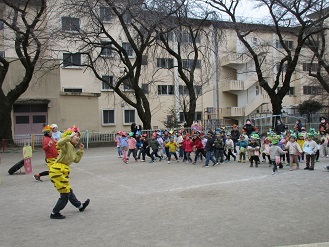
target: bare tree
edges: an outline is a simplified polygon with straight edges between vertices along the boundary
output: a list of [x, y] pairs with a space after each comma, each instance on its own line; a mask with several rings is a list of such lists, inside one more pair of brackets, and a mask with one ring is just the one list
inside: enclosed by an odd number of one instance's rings
[[314, 13], [310, 15], [310, 18], [316, 20], [320, 19], [319, 26], [321, 26], [321, 30], [320, 32], [309, 37], [306, 43], [306, 47], [312, 51], [313, 55], [311, 62], [308, 67], [309, 76], [316, 78], [320, 84], [321, 84], [325, 91], [329, 93], [329, 61], [328, 57], [329, 55], [327, 47], [328, 42], [328, 37], [327, 37], [329, 29], [328, 23], [328, 16], [329, 6], [325, 6], [325, 1], [321, 1], [318, 6], [318, 10]]
[[169, 19], [168, 19], [164, 26], [157, 26], [157, 32], [161, 42], [162, 43], [157, 43], [161, 46], [176, 60], [179, 79], [183, 82], [184, 86], [180, 85], [179, 88], [177, 97], [185, 119], [185, 126], [191, 126], [194, 120], [197, 103], [198, 98], [205, 93], [207, 86], [208, 86], [212, 76], [212, 65], [210, 59], [213, 51], [211, 45], [211, 38], [212, 34], [210, 30], [211, 23], [207, 20], [209, 15], [207, 12], [197, 13], [194, 8], [194, 1], [188, 1]]
[[[12, 140], [12, 127], [11, 114], [14, 102], [27, 90], [40, 61], [41, 56], [47, 40], [45, 33], [45, 28], [46, 0], [3, 0], [1, 4], [1, 8], [3, 11], [0, 20], [4, 25], [6, 32], [5, 40], [11, 45], [17, 57], [9, 58], [0, 55], [0, 139], [5, 139]], [[10, 68], [15, 67], [19, 66], [21, 74], [18, 81], [13, 82], [9, 88], [6, 82]]]
[[[300, 58], [302, 49], [305, 45], [305, 43], [310, 36], [320, 32], [323, 28], [318, 24], [328, 17], [328, 13], [324, 15], [316, 20], [312, 20], [307, 16], [316, 10], [316, 5], [321, 1], [304, 1], [300, 0], [296, 1], [284, 0], [257, 0], [258, 4], [267, 8], [272, 24], [266, 27], [276, 35], [277, 41], [273, 49], [281, 48], [278, 52], [280, 56], [277, 66], [277, 70], [274, 76], [274, 81], [269, 77], [266, 76], [266, 70], [268, 70], [268, 65], [264, 62], [265, 58], [264, 53], [257, 51], [259, 47], [255, 46], [246, 38], [256, 31], [261, 27], [258, 25], [251, 25], [243, 24], [236, 14], [242, 0], [230, 1], [212, 0], [204, 1], [216, 10], [229, 16], [233, 24], [232, 27], [235, 31], [239, 40], [246, 48], [254, 63], [259, 84], [268, 94], [271, 100], [273, 114], [277, 115], [281, 114], [282, 108], [282, 103], [283, 99], [290, 89], [293, 74]], [[294, 36], [294, 46], [285, 39], [286, 35]]]
[[[80, 14], [82, 19], [87, 19], [86, 24], [83, 29], [79, 29], [75, 35], [66, 36], [65, 39], [69, 40], [76, 48], [78, 52], [85, 55], [86, 59], [83, 65], [92, 71], [98, 80], [102, 81], [120, 97], [125, 102], [137, 110], [138, 115], [142, 122], [144, 129], [151, 129], [151, 120], [152, 114], [147, 91], [141, 81], [143, 69], [147, 62], [148, 56], [153, 52], [156, 38], [155, 31], [156, 26], [161, 25], [165, 19], [172, 15], [180, 5], [168, 5], [169, 1], [139, 1], [125, 0], [121, 1], [107, 0], [94, 2], [86, 0], [79, 0], [77, 1], [70, 1], [66, 6], [69, 10], [73, 11], [75, 15]], [[101, 75], [108, 74], [114, 75], [112, 83]], [[146, 87], [152, 85], [153, 81], [148, 81]], [[167, 11], [157, 11], [162, 8]]]

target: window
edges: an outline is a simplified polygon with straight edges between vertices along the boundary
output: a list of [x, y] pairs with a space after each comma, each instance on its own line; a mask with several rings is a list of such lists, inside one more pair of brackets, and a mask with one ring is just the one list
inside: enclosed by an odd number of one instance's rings
[[173, 95], [174, 93], [174, 86], [172, 85], [158, 85], [158, 95]]
[[135, 110], [124, 110], [124, 124], [130, 124], [135, 122]]
[[[104, 91], [113, 90], [112, 87], [113, 89], [113, 76], [104, 75], [103, 77], [102, 75], [102, 89], [100, 90]], [[105, 81], [107, 82], [104, 82]]]
[[317, 95], [322, 94], [323, 90], [323, 88], [316, 86], [303, 86], [303, 94], [306, 95]]
[[80, 29], [80, 20], [79, 18], [67, 17], [63, 17], [61, 18], [62, 22], [62, 31], [69, 31], [78, 32]]
[[157, 58], [157, 67], [162, 68], [170, 69], [174, 67], [174, 60], [169, 58]]
[[[183, 43], [193, 43], [193, 38], [191, 33], [186, 31], [182, 31], [178, 36], [178, 42]], [[195, 37], [194, 35], [195, 43], [200, 43], [200, 36], [197, 34]]]
[[133, 90], [133, 88], [132, 84], [129, 79], [126, 79], [123, 83], [123, 90], [125, 91], [129, 91]]
[[[198, 120], [202, 120], [202, 112], [195, 112], [194, 116], [194, 120], [196, 121]], [[185, 113], [181, 112], [179, 114], [179, 122], [184, 122], [185, 120], [184, 114]]]
[[258, 42], [258, 41], [257, 37], [253, 37], [251, 41], [252, 41], [252, 43], [256, 45]]
[[173, 32], [169, 32], [167, 33], [161, 33], [157, 35], [157, 39], [160, 40], [160, 36], [164, 36], [162, 37], [167, 41], [173, 41]]
[[[182, 95], [188, 95], [189, 93], [186, 85], [179, 85], [179, 94]], [[201, 95], [202, 95], [202, 86], [198, 85], [195, 85], [194, 88], [195, 93], [197, 97]]]
[[0, 30], [3, 30], [4, 29], [4, 25], [3, 21], [0, 21]]
[[[293, 49], [293, 41], [283, 40], [284, 43], [290, 51], [291, 50]], [[276, 48], [283, 48], [283, 47], [279, 40], [277, 40], [276, 43]]]
[[[190, 59], [182, 59], [182, 65], [184, 69], [191, 69], [194, 62], [194, 60]], [[201, 61], [199, 60], [197, 60], [196, 63], [195, 68], [199, 69], [201, 65]]]
[[133, 57], [134, 53], [134, 52], [130, 43], [122, 43], [122, 47], [127, 53], [128, 57]]
[[[286, 95], [290, 96], [294, 96], [295, 94], [295, 87], [290, 87], [288, 93]], [[282, 87], [277, 87], [277, 93], [281, 88]]]
[[317, 72], [318, 66], [318, 64], [310, 63], [303, 63], [303, 71], [307, 72], [309, 71], [313, 72]]
[[149, 93], [149, 84], [143, 83], [141, 88], [144, 93], [147, 94]]
[[45, 123], [47, 122], [46, 117], [45, 115], [34, 115], [33, 118], [33, 123]]
[[115, 111], [111, 109], [105, 109], [103, 110], [102, 111], [102, 125], [114, 125], [115, 123]]
[[100, 20], [103, 21], [107, 22], [111, 21], [112, 17], [112, 14], [111, 9], [112, 8], [108, 7], [101, 6], [100, 9]]
[[81, 54], [79, 53], [74, 53], [76, 54], [70, 53], [63, 53], [63, 65], [64, 67], [73, 66], [81, 66]]
[[256, 86], [256, 95], [259, 95], [259, 86]]
[[147, 65], [148, 63], [148, 56], [146, 55], [142, 55], [141, 64], [142, 65]]
[[82, 88], [63, 88], [63, 92], [78, 93], [82, 93], [83, 92]]
[[0, 51], [0, 57], [5, 57], [5, 52], [4, 51]]
[[[287, 70], [287, 65], [285, 62], [281, 67], [281, 72], [286, 72]], [[280, 66], [280, 65], [278, 62], [276, 65], [277, 72], [279, 72]]]
[[123, 15], [123, 19], [124, 23], [128, 24], [132, 23], [132, 15], [129, 13], [127, 12]]
[[29, 124], [29, 116], [17, 116], [15, 117], [16, 123], [17, 124]]
[[111, 50], [112, 46], [110, 42], [106, 42], [104, 41], [102, 42], [101, 43], [101, 56], [108, 57], [109, 57], [113, 56], [112, 49]]

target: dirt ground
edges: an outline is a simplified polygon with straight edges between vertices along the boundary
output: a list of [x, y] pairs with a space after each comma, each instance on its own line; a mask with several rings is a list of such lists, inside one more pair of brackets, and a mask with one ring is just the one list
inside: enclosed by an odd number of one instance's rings
[[[271, 175], [271, 169], [267, 163], [261, 163], [259, 168], [250, 168], [248, 164], [233, 162], [207, 168], [202, 167], [203, 163], [195, 165], [172, 161], [170, 165], [165, 161], [151, 163], [145, 162], [132, 162], [125, 164], [118, 158], [115, 147], [99, 147], [86, 150], [81, 162], [73, 165], [70, 178], [72, 187], [79, 200], [83, 201], [90, 197], [91, 203], [84, 212], [80, 212], [70, 204], [61, 212], [67, 217], [63, 220], [53, 220], [48, 217], [59, 196], [48, 177], [44, 177], [43, 182], [38, 182], [33, 179], [32, 174], [17, 173], [9, 176], [7, 170], [23, 157], [20, 151], [0, 153], [1, 160], [0, 167], [0, 245], [5, 247], [56, 246], [86, 247], [95, 246], [117, 246], [121, 247], [150, 246], [164, 247], [169, 246], [205, 247], [212, 246], [329, 246], [329, 200], [328, 196], [329, 174], [322, 166], [329, 165], [329, 158], [321, 158], [313, 171], [296, 170], [290, 171], [286, 166], [275, 175]], [[39, 148], [32, 154], [33, 173], [46, 170], [43, 151]], [[301, 168], [305, 167], [305, 163], [301, 163]]]

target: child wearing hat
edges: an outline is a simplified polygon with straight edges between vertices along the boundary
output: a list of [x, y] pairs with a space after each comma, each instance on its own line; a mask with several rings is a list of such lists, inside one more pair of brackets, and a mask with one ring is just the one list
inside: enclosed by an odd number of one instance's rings
[[238, 141], [237, 145], [239, 148], [239, 158], [238, 162], [240, 162], [245, 163], [246, 159], [246, 150], [248, 146], [248, 141], [246, 139], [244, 135], [240, 135], [239, 141]]
[[296, 168], [298, 171], [299, 167], [299, 162], [298, 157], [300, 157], [302, 152], [301, 148], [297, 142], [296, 143], [296, 138], [297, 138], [295, 134], [291, 134], [289, 141], [288, 141], [284, 147], [285, 147], [285, 151], [286, 149], [289, 153], [290, 159], [290, 171], [293, 171], [293, 163], [296, 163], [297, 168]]
[[272, 174], [273, 175], [278, 171], [277, 166], [279, 165], [280, 167], [280, 164], [282, 169], [281, 159], [280, 161], [281, 155], [283, 155], [287, 153], [287, 152], [282, 150], [278, 145], [279, 141], [279, 140], [275, 138], [276, 139], [272, 139], [272, 144], [269, 150], [270, 161], [273, 165], [273, 169]]
[[313, 140], [313, 133], [307, 133], [307, 139], [304, 143], [303, 146], [303, 150], [306, 155], [306, 167], [303, 169], [306, 170], [314, 170], [315, 157], [318, 147], [317, 143]]

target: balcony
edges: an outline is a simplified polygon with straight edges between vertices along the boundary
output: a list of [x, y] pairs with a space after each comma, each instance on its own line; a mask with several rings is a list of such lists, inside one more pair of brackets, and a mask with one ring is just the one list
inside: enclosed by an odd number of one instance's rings
[[242, 54], [232, 53], [234, 54], [229, 54], [223, 57], [221, 61], [221, 66], [229, 66], [234, 68], [235, 66], [244, 64], [248, 62], [252, 58], [246, 54]]
[[247, 81], [241, 80], [229, 80], [221, 81], [222, 89], [223, 92], [243, 91], [248, 89], [250, 87], [255, 83], [257, 82], [257, 79], [254, 80], [252, 76], [250, 79], [249, 77]]
[[237, 117], [244, 116], [244, 107], [226, 107], [222, 109], [222, 116], [225, 117]]
[[244, 90], [244, 81], [240, 80], [226, 80], [221, 82], [222, 87], [222, 91], [240, 91]]

